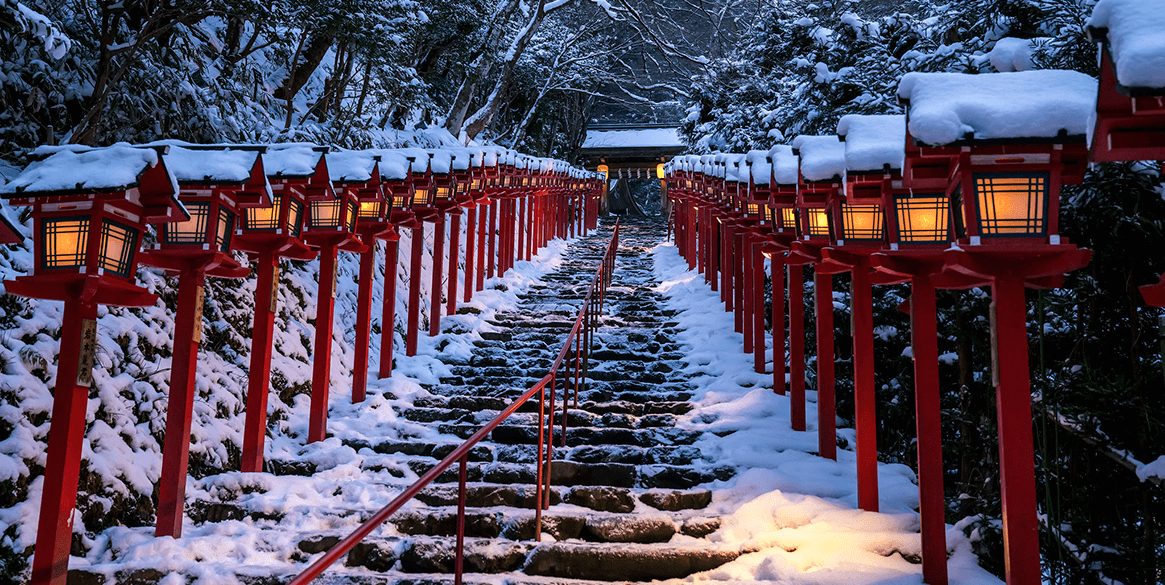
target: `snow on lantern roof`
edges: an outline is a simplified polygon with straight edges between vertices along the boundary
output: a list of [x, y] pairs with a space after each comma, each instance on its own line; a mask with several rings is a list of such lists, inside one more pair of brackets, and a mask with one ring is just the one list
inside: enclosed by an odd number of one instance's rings
[[430, 169], [430, 162], [429, 151], [417, 148], [406, 148], [402, 149], [396, 149], [396, 151], [407, 158], [413, 159], [410, 171], [414, 174], [425, 174]]
[[802, 135], [794, 139], [792, 146], [800, 159], [800, 173], [805, 181], [816, 182], [840, 179], [845, 173], [845, 146], [837, 136], [808, 136]]
[[[71, 192], [87, 192], [92, 193], [122, 191], [137, 187], [142, 175], [161, 161], [159, 153], [156, 149], [135, 147], [125, 143], [119, 143], [108, 147], [95, 148], [87, 147], [59, 149], [45, 159], [34, 162], [10, 182], [0, 187], [0, 194], [8, 197]], [[167, 165], [166, 170], [172, 184], [174, 194], [178, 192], [177, 179]]]
[[468, 153], [469, 157], [468, 161], [473, 168], [479, 168], [483, 166], [485, 153], [483, 149], [474, 146], [470, 146], [463, 149]]
[[1025, 139], [1050, 139], [1066, 136], [1082, 136], [1086, 134], [1088, 120], [1094, 109], [1098, 85], [1096, 80], [1082, 73], [1060, 69], [973, 75], [956, 73], [908, 73], [901, 78], [897, 95], [908, 107], [910, 136], [918, 143], [933, 146], [948, 145], [962, 141]]
[[1153, 95], [1165, 95], [1165, 0], [1099, 0], [1094, 8], [1088, 24], [1090, 35], [1095, 39], [1105, 43], [1112, 57], [1119, 85], [1128, 88], [1154, 89]]
[[381, 158], [378, 167], [381, 177], [386, 180], [402, 181], [409, 177], [409, 163], [405, 154], [396, 149], [371, 150], [372, 155], [379, 155]]
[[846, 171], [852, 173], [881, 173], [887, 168], [900, 172], [904, 165], [905, 149], [906, 119], [904, 115], [845, 115], [839, 121], [837, 133], [844, 140]]
[[798, 184], [799, 164], [799, 158], [794, 154], [792, 146], [786, 145], [775, 145], [768, 153], [773, 162], [773, 175], [777, 185], [791, 186]]
[[615, 130], [604, 130], [600, 129], [588, 130], [581, 149], [641, 148], [681, 148], [686, 147], [678, 132], [678, 128], [649, 128], [645, 129]]
[[726, 165], [725, 176], [726, 180], [737, 182], [748, 182], [749, 178], [747, 165], [745, 164], [747, 155], [734, 153], [730, 153], [725, 156], [725, 161]]
[[769, 185], [771, 181], [772, 165], [768, 150], [751, 150], [746, 155], [746, 160], [751, 171], [751, 180], [754, 185]]
[[338, 182], [357, 182], [364, 183], [372, 180], [373, 170], [377, 168], [377, 162], [375, 158], [378, 153], [372, 150], [347, 150], [343, 151], [328, 152], [325, 156], [329, 173], [330, 180]]
[[324, 154], [329, 148], [310, 144], [296, 143], [271, 145], [263, 155], [265, 171], [269, 177], [293, 178], [308, 177], [315, 173], [319, 163], [323, 160]]
[[187, 148], [180, 146], [172, 146], [164, 158], [168, 166], [180, 183], [195, 184], [241, 184], [250, 180], [252, 171], [262, 153], [255, 149], [207, 149]]
[[482, 148], [484, 155], [482, 166], [489, 167], [497, 167], [504, 156], [505, 150], [504, 148], [493, 146], [486, 146]]
[[445, 149], [431, 149], [427, 151], [431, 158], [430, 163], [432, 172], [436, 174], [449, 174], [452, 169], [452, 151]]

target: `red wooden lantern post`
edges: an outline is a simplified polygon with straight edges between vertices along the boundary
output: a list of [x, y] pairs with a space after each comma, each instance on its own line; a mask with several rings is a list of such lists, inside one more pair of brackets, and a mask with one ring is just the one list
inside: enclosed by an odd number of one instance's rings
[[[437, 150], [430, 152], [433, 181], [433, 193], [432, 206], [434, 211], [432, 216], [435, 224], [430, 298], [430, 317], [429, 336], [434, 337], [440, 332], [442, 285], [445, 270], [446, 224], [446, 214], [459, 208], [457, 200], [458, 181], [453, 168], [455, 156], [449, 151]], [[457, 257], [456, 244], [451, 244], [449, 251], [450, 262], [455, 270]]]
[[[367, 249], [359, 240], [355, 232], [358, 215], [358, 204], [354, 192], [348, 189], [337, 191], [332, 185], [326, 156], [319, 159], [314, 173], [303, 183], [308, 205], [305, 225], [301, 237], [308, 245], [317, 250], [320, 262], [319, 281], [317, 292], [315, 333], [312, 352], [313, 368], [307, 442], [317, 442], [325, 439], [329, 396], [334, 313], [337, 279], [337, 254], [339, 250], [362, 252]], [[290, 147], [274, 151], [309, 150], [303, 147]], [[309, 149], [316, 153], [322, 149]]]
[[399, 240], [401, 227], [415, 230], [418, 222], [411, 208], [413, 196], [413, 169], [415, 161], [408, 158], [400, 151], [390, 150], [380, 152], [381, 160], [378, 168], [385, 183], [385, 194], [391, 202], [391, 208], [388, 214], [389, 229], [382, 235], [386, 241], [386, 248], [381, 323], [381, 342], [378, 377], [383, 379], [391, 376], [393, 367], [396, 315], [396, 304], [399, 264]]
[[[794, 332], [794, 304], [789, 304], [789, 332], [787, 337], [785, 331], [785, 304], [787, 280], [786, 273], [787, 254], [793, 241], [797, 239], [797, 225], [796, 198], [799, 162], [798, 158], [787, 145], [777, 145], [768, 151], [765, 161], [769, 161], [769, 205], [772, 216], [771, 242], [765, 246], [765, 254], [771, 259], [773, 339], [774, 354], [773, 389], [776, 394], [785, 395], [791, 382], [788, 378], [795, 367], [800, 373], [803, 384], [804, 378], [804, 344], [803, 315], [795, 315], [798, 324]], [[789, 355], [785, 352], [786, 338], [789, 345]], [[800, 363], [791, 356], [795, 353], [799, 356]], [[786, 357], [790, 358], [789, 365], [786, 370]]]
[[278, 297], [278, 264], [281, 257], [308, 261], [316, 256], [300, 238], [306, 210], [306, 190], [308, 182], [314, 177], [323, 153], [301, 148], [267, 151], [263, 156], [263, 162], [272, 190], [271, 205], [246, 209], [241, 227], [236, 233], [232, 247], [248, 253], [256, 262], [255, 312], [251, 352], [241, 468], [245, 472], [262, 472], [264, 463], [264, 447], [267, 425], [267, 408], [275, 317]]
[[[1146, 5], [1108, 0], [1100, 0], [1095, 7], [1087, 28], [1088, 37], [1098, 43], [1100, 50], [1100, 80], [1090, 144], [1091, 159], [1096, 162], [1139, 161], [1165, 161], [1165, 74], [1158, 65], [1165, 57], [1165, 53], [1155, 36], [1160, 34], [1160, 15]], [[1165, 307], [1165, 273], [1158, 283], [1141, 286], [1140, 291], [1146, 303], [1152, 306]]]
[[[773, 225], [773, 215], [768, 203], [770, 196], [771, 174], [771, 159], [766, 151], [751, 151], [746, 156], [745, 178], [748, 182], [748, 188], [744, 200], [746, 218], [753, 223], [749, 235], [750, 244], [749, 253], [751, 264], [749, 287], [751, 303], [751, 321], [752, 343], [754, 358], [754, 372], [765, 373], [767, 355], [765, 344], [764, 281], [764, 261], [763, 246], [770, 242]], [[774, 344], [774, 357], [778, 350]]]
[[[957, 74], [909, 74], [903, 77], [897, 93], [908, 110], [908, 141], [918, 148], [918, 157], [945, 157], [954, 162], [946, 194], [951, 207], [957, 245], [944, 251], [944, 270], [992, 282], [993, 371], [1000, 438], [1000, 475], [1005, 556], [1008, 585], [1040, 584], [1041, 577], [1032, 441], [1030, 383], [1026, 322], [1025, 281], [1058, 278], [1087, 264], [1091, 252], [1078, 249], [1058, 236], [1059, 185], [1082, 180], [1086, 154], [1084, 136], [1097, 85], [1090, 77], [1076, 72], [1047, 70], [973, 76]], [[980, 95], [995, 96], [990, 102], [976, 99]]]
[[189, 219], [176, 197], [176, 181], [163, 162], [162, 151], [121, 146], [83, 151], [62, 150], [28, 167], [20, 176], [0, 189], [13, 205], [32, 207], [35, 263], [33, 274], [5, 282], [6, 292], [20, 296], [65, 302], [60, 347], [31, 580], [32, 585], [66, 584], [86, 419], [86, 406], [93, 378], [96, 344], [97, 305], [150, 306], [159, 298], [134, 284], [140, 236], [146, 225]]
[[[946, 175], [935, 172], [936, 178], [915, 181], [916, 189], [904, 188], [901, 170], [904, 166], [905, 117], [900, 115], [872, 116], [849, 115], [842, 118], [838, 132], [846, 146], [846, 204], [880, 204], [884, 213], [887, 238], [882, 252], [871, 256], [872, 264], [880, 270], [910, 278], [912, 287], [911, 305], [912, 350], [914, 373], [923, 573], [923, 581], [932, 585], [945, 585], [947, 581], [947, 558], [940, 401], [935, 293], [936, 284], [945, 288], [978, 285], [983, 283], [955, 275], [942, 275], [942, 252], [952, 240], [949, 206], [945, 196]], [[941, 161], [926, 162], [936, 170]]]
[[470, 164], [468, 171], [469, 177], [469, 183], [464, 193], [460, 194], [461, 204], [466, 210], [466, 234], [463, 302], [468, 303], [472, 300], [472, 295], [475, 289], [477, 250], [476, 252], [479, 199], [484, 198], [483, 167], [485, 153], [482, 149], [469, 150]]
[[231, 253], [231, 241], [240, 209], [270, 204], [271, 192], [265, 175], [260, 150], [192, 150], [172, 145], [165, 158], [180, 187], [180, 198], [190, 216], [190, 220], [160, 225], [156, 246], [140, 254], [140, 262], [177, 275], [179, 280], [162, 469], [158, 485], [159, 498], [155, 535], [181, 537], [198, 351], [201, 338], [203, 287], [206, 276], [240, 278], [249, 274], [249, 267], [240, 266]]
[[[446, 300], [446, 315], [456, 315], [459, 290], [459, 281], [458, 276], [460, 265], [461, 243], [461, 209], [473, 203], [470, 192], [473, 170], [473, 159], [481, 156], [480, 151], [474, 152], [467, 149], [459, 149], [452, 152], [452, 172], [454, 176], [454, 194], [449, 211], [450, 219], [450, 245], [448, 275], [448, 286]], [[473, 238], [467, 238], [467, 254], [472, 251], [472, 245], [468, 242]], [[465, 280], [468, 284], [468, 275]]]
[[[328, 168], [334, 189], [355, 198], [357, 204], [356, 231], [365, 249], [360, 254], [360, 270], [357, 282], [358, 289], [354, 352], [352, 398], [353, 403], [362, 402], [366, 397], [371, 334], [372, 299], [377, 240], [396, 232], [389, 220], [391, 205], [390, 197], [386, 195], [384, 182], [380, 170], [384, 155], [374, 150], [332, 152], [327, 155]], [[392, 343], [391, 328], [389, 326], [388, 344]], [[394, 257], [387, 257], [385, 262], [393, 262]]]
[[432, 206], [433, 192], [433, 175], [431, 170], [429, 153], [413, 149], [401, 149], [402, 153], [406, 154], [410, 164], [409, 208], [417, 219], [411, 226], [411, 248], [409, 278], [409, 295], [407, 308], [406, 341], [406, 356], [416, 356], [418, 347], [420, 322], [420, 301], [422, 262], [424, 243], [424, 220], [435, 220], [436, 212]]

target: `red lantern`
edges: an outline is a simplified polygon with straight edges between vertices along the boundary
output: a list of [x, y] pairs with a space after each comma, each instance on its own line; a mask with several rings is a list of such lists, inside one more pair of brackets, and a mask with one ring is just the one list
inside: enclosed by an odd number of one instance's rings
[[135, 284], [140, 237], [145, 225], [190, 219], [177, 199], [177, 181], [164, 162], [165, 147], [146, 149], [120, 145], [106, 148], [69, 147], [53, 150], [46, 158], [29, 166], [12, 182], [0, 187], [0, 191], [13, 205], [32, 206], [35, 262], [32, 275], [5, 282], [6, 292], [31, 298], [64, 301], [65, 306], [42, 495], [31, 581], [37, 585], [66, 582], [88, 401], [96, 350], [97, 305], [151, 306], [158, 298]]

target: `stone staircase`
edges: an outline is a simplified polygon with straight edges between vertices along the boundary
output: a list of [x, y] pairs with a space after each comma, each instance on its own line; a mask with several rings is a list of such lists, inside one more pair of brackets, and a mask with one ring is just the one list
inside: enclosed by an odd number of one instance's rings
[[[556, 416], [549, 510], [542, 513], [542, 542], [535, 542], [535, 462], [538, 436], [538, 400], [533, 398], [470, 453], [467, 475], [465, 582], [502, 583], [590, 581], [644, 581], [685, 577], [735, 560], [742, 552], [703, 539], [720, 527], [720, 520], [703, 512], [713, 495], [700, 485], [732, 477], [734, 470], [701, 458], [696, 433], [676, 427], [677, 418], [691, 411], [691, 391], [682, 374], [684, 352], [673, 339], [677, 327], [653, 286], [651, 248], [665, 237], [662, 222], [624, 220], [615, 274], [591, 357], [590, 370], [575, 399], [573, 380], [559, 384], [559, 414], [564, 385], [571, 390], [565, 448], [561, 442], [561, 415]], [[571, 245], [561, 266], [524, 294], [518, 310], [497, 314], [467, 361], [443, 357], [453, 373], [397, 410], [398, 417], [438, 429], [444, 441], [344, 440], [353, 450], [384, 455], [361, 465], [398, 485], [407, 474], [423, 474], [541, 378], [564, 342], [611, 231], [604, 229]], [[457, 510], [457, 468], [455, 464], [416, 497], [417, 502], [390, 517], [385, 528], [361, 542], [317, 583], [452, 583]], [[212, 499], [190, 502], [186, 510], [194, 524], [233, 521], [278, 523], [285, 512], [255, 509], [237, 498], [248, 487], [234, 485]], [[362, 520], [367, 511], [319, 510], [318, 531], [291, 539], [296, 550], [284, 551], [287, 561], [303, 562], [326, 550], [351, 531], [352, 515]], [[308, 462], [270, 460], [267, 470], [278, 475], [309, 475], [322, 472]], [[239, 570], [238, 578], [245, 583], [283, 583], [287, 578], [255, 568]]]

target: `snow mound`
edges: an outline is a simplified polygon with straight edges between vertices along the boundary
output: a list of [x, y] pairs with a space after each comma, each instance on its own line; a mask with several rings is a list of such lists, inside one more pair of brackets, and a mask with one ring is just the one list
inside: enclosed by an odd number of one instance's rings
[[799, 159], [793, 152], [793, 147], [786, 145], [778, 145], [769, 150], [769, 154], [773, 162], [773, 174], [776, 184], [789, 186], [798, 184], [799, 164]]
[[752, 184], [756, 185], [769, 185], [771, 181], [772, 169], [772, 163], [768, 151], [762, 150], [752, 150], [746, 154], [746, 160], [751, 171]]
[[159, 154], [154, 149], [136, 148], [123, 143], [108, 147], [99, 149], [63, 149], [43, 160], [32, 163], [19, 176], [0, 188], [0, 194], [5, 194], [84, 190], [119, 190], [137, 185], [140, 175], [159, 163]]
[[271, 146], [263, 156], [265, 171], [269, 176], [292, 177], [305, 177], [313, 175], [324, 154], [325, 149], [311, 144], [279, 144]]
[[325, 155], [330, 180], [341, 182], [366, 182], [372, 179], [373, 172], [377, 167], [376, 152], [368, 150], [360, 150], [356, 151], [344, 151], [330, 152]]
[[846, 147], [836, 136], [802, 136], [796, 137], [793, 143], [793, 149], [798, 151], [800, 158], [801, 174], [805, 180], [813, 182], [839, 179], [843, 176], [846, 166]]
[[904, 115], [848, 115], [840, 118], [837, 133], [844, 138], [846, 166], [847, 172], [881, 172], [887, 165], [894, 170], [902, 170], [904, 163], [904, 151], [906, 128], [906, 120]]
[[1040, 70], [1032, 71], [973, 75], [956, 73], [907, 73], [899, 82], [898, 97], [909, 105], [909, 133], [916, 141], [928, 145], [945, 145], [966, 139], [982, 140], [1032, 138], [1053, 138], [1060, 135], [1085, 136], [1089, 115], [1094, 111], [1098, 82], [1089, 76], [1075, 71]]
[[1118, 82], [1126, 87], [1165, 89], [1165, 33], [1165, 0], [1099, 0], [1094, 9], [1088, 24], [1090, 28], [1104, 31], [1115, 66]]
[[204, 150], [172, 146], [164, 158], [166, 165], [181, 183], [243, 183], [249, 180], [251, 173], [260, 154], [259, 150]]
[[676, 128], [651, 128], [647, 129], [625, 130], [588, 130], [582, 149], [613, 148], [647, 148], [670, 147], [681, 148], [685, 146]]
[[1026, 71], [1033, 68], [1032, 54], [1035, 47], [1041, 39], [1022, 39], [1006, 37], [997, 41], [987, 56], [992, 66], [999, 72], [1007, 72]]

